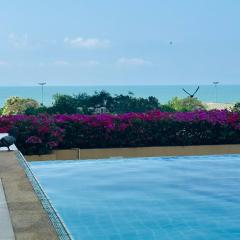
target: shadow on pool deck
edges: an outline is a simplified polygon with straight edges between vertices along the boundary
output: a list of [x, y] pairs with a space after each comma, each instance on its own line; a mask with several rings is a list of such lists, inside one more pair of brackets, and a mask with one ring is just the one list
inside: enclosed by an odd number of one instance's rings
[[24, 171], [20, 165], [16, 157], [16, 152], [0, 151], [0, 177], [2, 181], [3, 186], [9, 211], [12, 224], [15, 236], [17, 240], [53, 240], [58, 239], [56, 232], [48, 216], [42, 206], [40, 201], [37, 197]]

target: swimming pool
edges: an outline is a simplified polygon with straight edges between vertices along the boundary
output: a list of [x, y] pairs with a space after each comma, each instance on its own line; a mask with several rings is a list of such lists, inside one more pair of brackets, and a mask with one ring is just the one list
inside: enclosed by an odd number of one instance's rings
[[240, 155], [223, 155], [221, 156], [167, 157], [142, 158], [110, 160], [60, 161], [37, 162], [31, 163], [32, 170], [75, 239], [88, 240], [209, 240], [240, 240]]

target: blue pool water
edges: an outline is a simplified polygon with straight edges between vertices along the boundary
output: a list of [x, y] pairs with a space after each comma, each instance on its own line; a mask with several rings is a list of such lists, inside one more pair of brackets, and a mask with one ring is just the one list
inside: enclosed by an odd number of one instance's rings
[[32, 169], [49, 197], [75, 239], [88, 240], [240, 240], [240, 155], [224, 155], [222, 156], [175, 157], [140, 158], [138, 159], [114, 160], [60, 161], [54, 162], [36, 162], [31, 164]]

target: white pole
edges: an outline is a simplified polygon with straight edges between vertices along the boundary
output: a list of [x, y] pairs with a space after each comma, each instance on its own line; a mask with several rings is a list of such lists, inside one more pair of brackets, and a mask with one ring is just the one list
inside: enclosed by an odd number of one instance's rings
[[43, 88], [45, 84], [46, 86], [46, 82], [39, 82], [41, 83], [37, 83], [41, 86], [41, 91], [42, 97], [41, 95], [42, 99], [41, 105], [43, 106], [44, 90], [43, 92]]
[[218, 89], [217, 89], [219, 82], [213, 82], [215, 89], [215, 100], [216, 104], [218, 100]]

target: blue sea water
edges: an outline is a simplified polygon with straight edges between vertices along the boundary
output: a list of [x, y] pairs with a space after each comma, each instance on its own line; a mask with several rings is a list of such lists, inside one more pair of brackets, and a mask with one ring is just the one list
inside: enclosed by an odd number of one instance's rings
[[223, 155], [219, 156], [164, 157], [111, 160], [102, 160], [37, 162], [31, 163], [31, 168], [62, 218], [75, 239], [88, 240], [240, 240], [240, 155]]
[[[77, 94], [85, 92], [91, 94], [95, 91], [99, 91], [104, 90], [108, 91], [113, 94], [126, 94], [130, 91], [134, 93], [135, 96], [142, 97], [154, 96], [158, 98], [161, 103], [165, 103], [175, 96], [181, 97], [185, 97], [186, 95], [182, 90], [183, 86], [187, 91], [193, 92], [196, 88], [196, 86], [186, 85], [185, 86], [181, 85], [168, 86], [164, 85], [160, 86], [44, 86], [44, 105], [51, 105], [53, 95], [57, 93], [66, 94]], [[197, 95], [199, 99], [205, 102], [213, 102], [232, 103], [240, 101], [240, 85], [218, 85], [217, 90], [211, 85], [202, 85]], [[8, 97], [12, 96], [16, 96], [35, 99], [41, 102], [42, 95], [41, 94], [41, 86], [30, 86], [28, 87], [0, 87], [0, 106], [2, 106]]]

